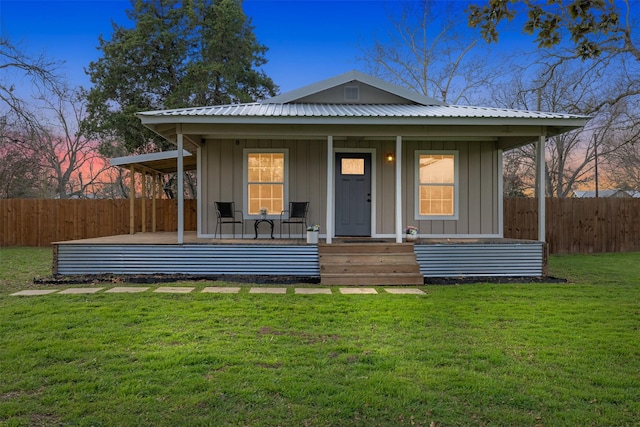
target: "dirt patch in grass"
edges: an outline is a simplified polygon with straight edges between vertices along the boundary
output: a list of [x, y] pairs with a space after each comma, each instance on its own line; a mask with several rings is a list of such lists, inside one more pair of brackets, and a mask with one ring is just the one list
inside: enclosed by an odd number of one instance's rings
[[[111, 284], [119, 284], [123, 283], [138, 284], [170, 283], [183, 282], [208, 282], [217, 281], [233, 283], [258, 284], [281, 284], [285, 285], [304, 284], [320, 284], [320, 277], [294, 276], [236, 275], [199, 275], [177, 274], [148, 274], [126, 275], [102, 274], [96, 275], [50, 276], [46, 277], [34, 278], [32, 283], [40, 285]], [[487, 283], [566, 283], [567, 279], [552, 277], [427, 277], [423, 280], [425, 285], [441, 285]]]
[[270, 327], [263, 327], [258, 330], [258, 335], [271, 335], [275, 336], [286, 335], [294, 337], [300, 339], [302, 343], [307, 344], [323, 344], [330, 341], [334, 341], [339, 339], [339, 336], [334, 334], [329, 335], [325, 334], [316, 335], [298, 331], [292, 332], [284, 332], [276, 330]]
[[502, 283], [508, 284], [509, 283], [565, 283], [568, 281], [564, 278], [548, 277], [426, 277], [424, 281], [424, 285], [439, 285], [462, 284], [485, 283], [493, 283], [497, 284]]

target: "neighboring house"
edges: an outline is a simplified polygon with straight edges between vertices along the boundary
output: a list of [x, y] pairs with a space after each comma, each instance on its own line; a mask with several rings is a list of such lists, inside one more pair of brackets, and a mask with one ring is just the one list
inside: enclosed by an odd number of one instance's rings
[[595, 190], [591, 190], [581, 191], [577, 190], [573, 192], [571, 197], [580, 198], [593, 198], [597, 197], [602, 198], [622, 198], [635, 197], [629, 191], [613, 189], [605, 189], [603, 190], [598, 190], [597, 196]]
[[[185, 150], [196, 155], [198, 188], [197, 237], [214, 238], [216, 224], [215, 201], [234, 201], [247, 223], [246, 235], [252, 235], [251, 223], [261, 218], [259, 208], [268, 207], [268, 219], [276, 220], [291, 201], [309, 201], [309, 223], [321, 224], [321, 237], [329, 244], [344, 237], [380, 239], [402, 242], [404, 228], [411, 225], [418, 228], [420, 240], [414, 247], [424, 275], [527, 275], [508, 268], [512, 263], [531, 264], [529, 252], [521, 253], [519, 262], [510, 258], [519, 249], [518, 242], [500, 240], [503, 236], [502, 199], [502, 151], [537, 142], [539, 154], [546, 138], [583, 127], [589, 117], [577, 115], [450, 105], [356, 71], [352, 71], [260, 102], [158, 111], [141, 112], [138, 116], [144, 125], [177, 146], [177, 170], [181, 170], [184, 160], [180, 154]], [[541, 242], [535, 247], [536, 257], [532, 275], [540, 275], [544, 262], [544, 216], [540, 216]], [[455, 268], [440, 270], [426, 264], [449, 264], [455, 259], [460, 261]], [[184, 244], [184, 226], [178, 220], [177, 245]], [[451, 251], [457, 242], [468, 249], [467, 255]], [[538, 173], [543, 173], [543, 162], [538, 162]], [[440, 244], [453, 246], [443, 250]], [[226, 238], [232, 236], [227, 227]]]

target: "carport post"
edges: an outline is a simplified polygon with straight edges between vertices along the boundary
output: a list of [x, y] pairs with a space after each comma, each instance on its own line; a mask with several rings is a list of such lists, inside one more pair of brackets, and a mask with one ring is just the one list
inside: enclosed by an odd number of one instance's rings
[[130, 224], [130, 234], [135, 234], [135, 167], [132, 163], [130, 166], [130, 216], [129, 220]]

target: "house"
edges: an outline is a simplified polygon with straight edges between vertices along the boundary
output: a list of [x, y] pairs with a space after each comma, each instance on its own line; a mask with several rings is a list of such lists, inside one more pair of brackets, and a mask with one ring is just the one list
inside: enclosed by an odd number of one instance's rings
[[[137, 115], [144, 125], [177, 146], [177, 171], [184, 169], [183, 149], [195, 154], [198, 185], [198, 216], [197, 237], [215, 245], [216, 223], [215, 201], [233, 201], [243, 215], [244, 237], [253, 237], [252, 223], [261, 219], [260, 208], [268, 208], [268, 219], [278, 222], [281, 212], [293, 201], [309, 201], [308, 223], [321, 224], [322, 249], [342, 242], [344, 238], [357, 238], [360, 242], [383, 240], [402, 244], [404, 227], [415, 226], [419, 231], [419, 241], [413, 246], [422, 276], [539, 276], [545, 273], [544, 214], [539, 220], [541, 227], [539, 242], [503, 240], [502, 199], [502, 151], [532, 143], [538, 144], [538, 154], [543, 153], [545, 138], [583, 127], [588, 117], [576, 115], [450, 105], [356, 71], [352, 71], [260, 102], [195, 108], [142, 112]], [[179, 217], [175, 245], [186, 245], [183, 225]], [[303, 243], [297, 249], [307, 257], [318, 256]], [[287, 273], [286, 264], [258, 274]], [[249, 264], [239, 254], [233, 264]], [[288, 253], [287, 266], [295, 265], [295, 257]], [[319, 274], [316, 258], [310, 274]], [[538, 174], [544, 174], [543, 162], [538, 162]], [[223, 238], [234, 237], [229, 227]], [[544, 198], [540, 199], [540, 212], [544, 212]], [[304, 232], [297, 231], [294, 237], [300, 238]], [[269, 237], [264, 228], [260, 237]], [[179, 193], [178, 210], [183, 202]], [[237, 239], [229, 245], [242, 243]]]
[[572, 197], [577, 198], [593, 198], [597, 197], [604, 198], [623, 198], [634, 197], [630, 191], [614, 189], [604, 189], [597, 192], [597, 194], [595, 190], [576, 190], [572, 192]]

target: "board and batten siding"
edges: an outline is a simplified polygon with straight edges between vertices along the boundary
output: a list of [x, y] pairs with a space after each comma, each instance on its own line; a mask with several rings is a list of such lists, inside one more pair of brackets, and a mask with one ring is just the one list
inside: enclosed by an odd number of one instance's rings
[[[487, 141], [459, 142], [430, 142], [406, 141], [403, 145], [403, 224], [418, 226], [420, 235], [430, 236], [471, 235], [475, 236], [486, 235], [496, 236], [500, 233], [499, 226], [499, 199], [498, 176], [499, 170], [497, 150], [495, 143]], [[421, 150], [445, 151], [454, 150], [458, 152], [459, 179], [458, 196], [458, 220], [416, 220], [414, 215], [415, 209], [415, 152]]]
[[[470, 235], [499, 235], [498, 168], [497, 146], [492, 142], [429, 142], [409, 140], [403, 142], [403, 225], [418, 225], [421, 235], [429, 236]], [[202, 235], [214, 235], [216, 220], [214, 201], [234, 201], [237, 209], [245, 210], [243, 165], [244, 149], [286, 149], [288, 153], [288, 201], [310, 201], [309, 223], [316, 223], [322, 226], [326, 223], [326, 197], [327, 141], [321, 139], [305, 140], [271, 139], [267, 140], [239, 139], [235, 140], [207, 140], [201, 150], [201, 180], [206, 183], [201, 203]], [[459, 216], [457, 220], [415, 220], [415, 152], [421, 150], [456, 150], [458, 154], [459, 174]], [[395, 228], [395, 164], [385, 161], [385, 153], [395, 153], [395, 140], [343, 139], [337, 138], [334, 142], [335, 150], [372, 151], [375, 181], [372, 186], [375, 190], [375, 236], [393, 236]], [[253, 220], [247, 219], [245, 211], [245, 234], [253, 234]], [[276, 219], [279, 213], [272, 213]]]
[[[214, 235], [216, 222], [215, 201], [234, 201], [238, 210], [243, 210], [245, 217], [245, 232], [249, 234], [253, 233], [253, 220], [247, 219], [246, 204], [244, 197], [244, 170], [243, 166], [245, 149], [286, 149], [288, 154], [288, 201], [310, 201], [309, 223], [324, 224], [326, 207], [326, 141], [314, 140], [241, 140], [208, 140], [202, 148], [201, 179], [208, 184], [204, 187], [206, 191], [202, 196], [201, 214], [202, 220], [202, 234]], [[281, 212], [270, 212], [270, 217], [278, 218]]]
[[[349, 82], [296, 100], [300, 103], [317, 103], [321, 104], [325, 103], [330, 104], [334, 103], [338, 100], [352, 104], [405, 104], [408, 102], [405, 98], [360, 82]], [[345, 87], [358, 87], [358, 92], [357, 99], [345, 99]]]

